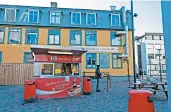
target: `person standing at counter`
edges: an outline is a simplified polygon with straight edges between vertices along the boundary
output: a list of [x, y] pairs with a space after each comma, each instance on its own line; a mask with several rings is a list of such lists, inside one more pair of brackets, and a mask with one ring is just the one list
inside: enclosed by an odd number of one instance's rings
[[96, 92], [101, 92], [101, 90], [99, 90], [99, 83], [102, 73], [101, 75], [100, 69], [100, 65], [97, 65], [97, 67], [95, 71], [95, 75], [97, 80]]

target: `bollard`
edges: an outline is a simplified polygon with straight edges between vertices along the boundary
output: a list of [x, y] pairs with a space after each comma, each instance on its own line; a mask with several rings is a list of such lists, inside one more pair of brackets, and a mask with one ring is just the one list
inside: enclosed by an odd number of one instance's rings
[[155, 112], [154, 105], [153, 101], [149, 98], [152, 96], [152, 92], [145, 90], [131, 90], [128, 92], [130, 96], [130, 98], [128, 102], [128, 112]]

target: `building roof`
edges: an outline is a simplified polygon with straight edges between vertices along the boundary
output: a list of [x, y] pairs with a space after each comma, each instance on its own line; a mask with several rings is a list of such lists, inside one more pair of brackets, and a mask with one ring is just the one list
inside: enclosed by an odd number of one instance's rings
[[138, 40], [146, 36], [152, 35], [155, 36], [161, 36], [159, 35], [163, 36], [163, 33], [155, 33], [151, 32], [147, 32], [143, 35], [141, 36], [137, 36], [136, 35], [135, 40]]

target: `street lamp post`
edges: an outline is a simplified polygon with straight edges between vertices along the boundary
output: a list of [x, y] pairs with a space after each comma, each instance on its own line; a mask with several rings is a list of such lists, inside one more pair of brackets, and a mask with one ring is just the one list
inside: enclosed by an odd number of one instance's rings
[[[133, 55], [133, 65], [134, 73], [133, 71], [134, 75], [134, 83], [136, 83], [136, 75], [135, 62], [135, 50], [134, 37], [134, 17], [138, 16], [136, 15], [138, 14], [134, 14], [133, 9], [133, 0], [131, 0], [131, 11], [132, 25], [132, 41]], [[134, 89], [136, 89], [136, 85], [134, 85]]]

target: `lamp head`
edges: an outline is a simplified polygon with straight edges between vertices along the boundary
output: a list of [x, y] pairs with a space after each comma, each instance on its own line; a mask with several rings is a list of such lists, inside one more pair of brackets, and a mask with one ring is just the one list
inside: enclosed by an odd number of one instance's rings
[[134, 17], [137, 17], [139, 15], [136, 13], [134, 13]]

